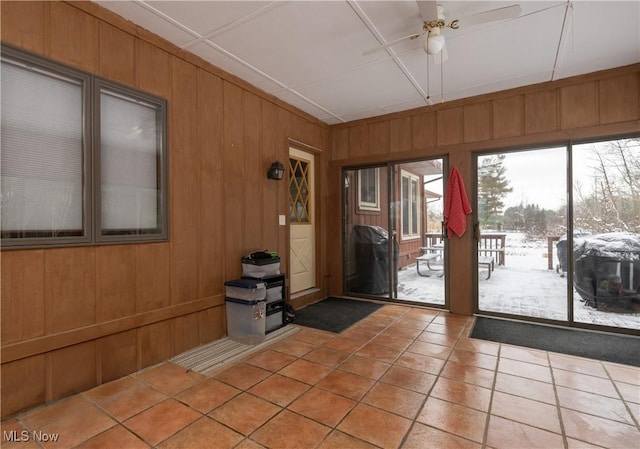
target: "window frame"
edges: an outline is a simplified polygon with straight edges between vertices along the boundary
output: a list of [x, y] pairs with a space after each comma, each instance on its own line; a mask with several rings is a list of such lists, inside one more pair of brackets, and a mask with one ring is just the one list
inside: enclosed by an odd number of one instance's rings
[[[358, 200], [358, 209], [366, 211], [381, 211], [380, 202], [380, 167], [371, 167], [357, 170], [358, 178], [358, 192], [357, 196]], [[374, 178], [373, 178], [375, 194], [375, 202], [370, 202], [362, 199], [362, 191], [363, 179], [362, 174], [364, 170], [374, 170]]]
[[[420, 176], [401, 169], [400, 185], [401, 207], [401, 211], [400, 215], [402, 236], [402, 240], [414, 240], [420, 238], [421, 228], [421, 221], [420, 180]], [[404, 193], [402, 190], [402, 183], [405, 178], [408, 179], [408, 210], [407, 215], [409, 220], [408, 224], [409, 229], [409, 233], [405, 233], [404, 228]], [[415, 207], [416, 211], [416, 229], [410, 229], [413, 227], [412, 212]], [[411, 198], [412, 194], [411, 192], [412, 182], [415, 182], [416, 188], [416, 194], [414, 198]]]
[[[168, 166], [167, 143], [167, 102], [160, 98], [111, 81], [96, 77], [94, 84], [94, 108], [93, 112], [94, 122], [93, 145], [96, 150], [94, 154], [93, 187], [94, 197], [93, 217], [95, 241], [99, 243], [109, 243], [166, 241], [168, 237]], [[101, 118], [100, 111], [101, 107], [100, 100], [103, 88], [128, 98], [156, 106], [157, 123], [162, 127], [161, 134], [158, 140], [159, 152], [156, 156], [156, 169], [159, 188], [159, 195], [158, 206], [160, 210], [158, 219], [159, 233], [151, 234], [140, 233], [130, 234], [102, 235], [102, 187], [101, 158], [102, 154], [100, 122]]]
[[[2, 64], [8, 63], [35, 72], [41, 72], [43, 76], [59, 77], [76, 81], [81, 84], [82, 106], [82, 235], [58, 237], [1, 237], [0, 249], [13, 249], [88, 246], [92, 245], [155, 242], [169, 241], [169, 201], [168, 110], [167, 100], [149, 93], [105, 79], [93, 74], [79, 70], [6, 44], [0, 44]], [[101, 226], [101, 192], [100, 159], [101, 155], [100, 138], [100, 94], [102, 87], [158, 107], [158, 123], [162, 127], [158, 150], [156, 171], [159, 186], [158, 217], [159, 232], [152, 234], [128, 234], [103, 236]]]

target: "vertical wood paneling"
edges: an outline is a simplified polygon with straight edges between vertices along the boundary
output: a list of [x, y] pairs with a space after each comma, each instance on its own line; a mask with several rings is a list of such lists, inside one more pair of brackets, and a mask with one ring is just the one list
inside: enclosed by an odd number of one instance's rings
[[15, 251], [3, 252], [1, 256], [1, 288], [0, 292], [1, 298], [1, 332], [2, 344], [6, 344], [29, 339], [44, 335], [45, 331], [44, 316], [45, 307], [44, 302], [44, 250], [31, 250], [29, 251]]
[[639, 82], [639, 78], [637, 73], [630, 74], [602, 80], [599, 83], [600, 119], [600, 124], [621, 122], [629, 120], [637, 120], [640, 116], [640, 106], [638, 86]]
[[[278, 247], [279, 234], [278, 215], [283, 214], [288, 218], [288, 214], [278, 208], [278, 195], [279, 189], [288, 190], [283, 186], [287, 184], [288, 176], [282, 181], [268, 180], [264, 185], [262, 192], [262, 202], [261, 206], [263, 221], [263, 240], [265, 247], [269, 249]], [[277, 115], [276, 106], [267, 101], [262, 101], [262, 173], [266, 179], [266, 174], [272, 162], [279, 160], [288, 168], [288, 157], [283, 159], [278, 159], [277, 140]]]
[[244, 249], [244, 240], [242, 224], [244, 219], [245, 207], [244, 208], [245, 190], [243, 148], [244, 141], [243, 137], [243, 92], [239, 87], [224, 81], [224, 146], [223, 150], [224, 172], [224, 219], [226, 236], [224, 253], [225, 275], [226, 280], [241, 277], [241, 259]]
[[142, 327], [138, 329], [138, 355], [139, 359], [138, 370], [167, 360], [172, 357], [172, 328], [171, 321], [165, 321]]
[[[291, 134], [291, 113], [278, 107], [276, 121], [276, 148], [278, 160], [285, 161], [289, 158], [289, 143], [288, 139]], [[288, 276], [289, 270], [289, 246], [288, 241], [289, 235], [286, 227], [278, 226], [278, 246], [275, 250], [279, 253], [281, 260], [281, 272]], [[282, 214], [289, 215], [289, 191], [287, 182], [278, 182], [278, 187], [277, 210]], [[284, 179], [288, 179], [287, 175]]]
[[96, 385], [96, 343], [91, 341], [47, 353], [48, 374], [50, 377], [51, 390], [47, 392], [49, 401], [59, 399], [66, 396], [86, 390]]
[[349, 157], [355, 157], [366, 156], [369, 151], [369, 142], [368, 127], [366, 124], [362, 124], [349, 128]]
[[245, 91], [243, 102], [243, 130], [244, 140], [243, 144], [244, 154], [244, 170], [245, 188], [243, 205], [245, 209], [244, 222], [242, 229], [244, 236], [244, 247], [246, 252], [252, 252], [264, 248], [262, 230], [265, 224], [262, 214], [262, 192], [264, 185], [268, 182], [275, 182], [268, 180], [262, 166], [261, 134], [262, 130], [262, 107], [260, 98]]
[[[111, 15], [93, 17], [96, 8], [61, 2], [2, 2], [2, 39], [7, 42], [169, 100], [170, 242], [6, 252], [3, 256], [2, 277], [2, 344], [44, 336], [53, 333], [78, 330], [78, 335], [91, 334], [93, 324], [111, 323], [94, 329], [116, 328], [115, 319], [128, 324], [156, 316], [166, 316], [169, 305], [222, 294], [223, 280], [241, 275], [240, 256], [255, 246], [272, 248], [281, 254], [283, 272], [288, 270], [288, 228], [278, 225], [277, 215], [288, 213], [288, 190], [285, 182], [266, 181], [266, 171], [272, 160], [288, 160], [288, 138], [316, 147], [327, 148], [329, 136], [326, 128], [241, 88], [189, 63], [165, 45], [157, 46], [149, 34]], [[185, 317], [179, 316], [164, 321], [120, 332], [30, 358], [3, 364], [3, 417], [8, 406], [14, 411], [93, 386], [169, 358], [173, 353], [223, 337], [225, 330], [225, 309], [223, 299], [220, 304]], [[5, 385], [20, 393], [5, 395]], [[69, 368], [75, 373], [63, 378]]]
[[597, 82], [591, 82], [560, 88], [560, 107], [561, 129], [566, 129], [584, 127], [598, 124], [599, 117], [598, 110], [598, 97]]
[[200, 336], [198, 331], [199, 317], [197, 313], [191, 314], [179, 317], [174, 320], [173, 333], [173, 355], [176, 355], [186, 351], [199, 345]]
[[437, 135], [436, 132], [436, 112], [426, 112], [424, 113], [418, 114], [411, 117], [412, 126], [413, 144], [413, 149], [424, 149], [433, 148], [436, 144]]
[[559, 129], [559, 117], [558, 92], [554, 89], [539, 91], [525, 94], [525, 134], [532, 134], [555, 131]]
[[1, 413], [3, 418], [22, 410], [40, 405], [44, 403], [46, 399], [46, 374], [45, 355], [39, 355], [26, 358], [14, 362], [2, 364], [1, 369], [1, 386], [0, 390], [1, 394]]
[[135, 261], [136, 247], [129, 245], [109, 245], [96, 248], [96, 322], [102, 322], [124, 317], [135, 314], [135, 293], [136, 265]]
[[222, 80], [200, 69], [198, 76], [198, 145], [200, 153], [200, 236], [199, 273], [199, 297], [211, 296], [222, 291], [224, 269], [220, 256], [224, 251], [223, 216], [220, 212], [224, 203], [223, 190], [222, 161], [221, 157], [223, 141], [223, 101]]
[[49, 33], [50, 57], [64, 63], [95, 73], [97, 69], [97, 63], [98, 33], [95, 19], [88, 15], [65, 3], [52, 1], [49, 5], [50, 10]]
[[492, 111], [490, 102], [484, 101], [486, 102], [477, 103], [465, 106], [463, 115], [464, 142], [472, 142], [489, 140], [492, 136]]
[[512, 97], [497, 99], [492, 102], [493, 110], [493, 138], [496, 139], [519, 136], [523, 135], [524, 131], [524, 98], [521, 94]]
[[54, 333], [89, 325], [95, 323], [95, 248], [65, 248], [46, 250], [45, 257], [45, 328], [47, 333]]
[[438, 146], [458, 144], [463, 142], [463, 116], [464, 112], [462, 107], [453, 107], [455, 108], [441, 110], [437, 111], [437, 136]]
[[137, 330], [131, 330], [101, 338], [97, 343], [97, 350], [99, 354], [99, 363], [98, 367], [99, 371], [99, 381], [103, 383], [120, 378], [137, 370]]
[[349, 128], [343, 128], [334, 130], [331, 134], [331, 160], [339, 160], [348, 158], [349, 154]]
[[390, 120], [390, 152], [398, 152], [410, 150], [412, 147], [412, 126], [411, 117], [404, 117]]
[[[135, 55], [135, 66], [137, 87], [143, 90], [160, 96], [166, 98], [170, 98], [172, 86], [171, 83], [171, 68], [170, 57], [164, 51], [145, 42], [140, 40], [136, 40]], [[173, 133], [172, 128], [168, 132]], [[168, 106], [171, 110], [172, 105]]]
[[313, 146], [317, 146], [315, 140], [315, 129], [314, 124], [310, 122], [295, 114], [291, 114], [291, 132], [290, 137], [297, 141], [306, 143]]
[[104, 77], [131, 86], [135, 85], [134, 56], [135, 50], [134, 38], [130, 35], [110, 25], [100, 22], [99, 25], [99, 49], [98, 74]]
[[2, 1], [0, 4], [0, 30], [2, 42], [3, 41], [40, 54], [45, 54], [45, 8], [48, 2], [42, 2], [36, 1], [32, 2], [18, 1]]
[[136, 312], [144, 312], [168, 306], [170, 303], [170, 245], [167, 243], [156, 243], [152, 244], [136, 245]]
[[200, 200], [200, 178], [199, 153], [197, 145], [197, 103], [197, 70], [190, 64], [175, 59], [172, 65], [172, 91], [170, 113], [172, 126], [170, 156], [171, 171], [170, 188], [171, 208], [170, 212], [171, 240], [171, 300], [173, 304], [185, 302], [197, 297], [198, 287], [199, 233], [200, 216], [199, 212]]
[[226, 335], [225, 321], [226, 315], [225, 316], [226, 310], [222, 305], [212, 308], [199, 312], [198, 317], [199, 344], [205, 344], [220, 339]]
[[369, 125], [369, 147], [372, 154], [389, 154], [391, 145], [390, 140], [390, 128], [389, 121], [383, 121], [379, 122], [376, 122]]

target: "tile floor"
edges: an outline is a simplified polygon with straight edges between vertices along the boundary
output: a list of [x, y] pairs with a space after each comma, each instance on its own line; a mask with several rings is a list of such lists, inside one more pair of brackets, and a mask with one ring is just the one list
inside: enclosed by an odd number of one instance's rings
[[[509, 448], [640, 448], [640, 369], [466, 338], [474, 319], [426, 309], [387, 305], [339, 335], [302, 327], [300, 331], [205, 377], [168, 362], [34, 410], [2, 423], [3, 448], [175, 448], [323, 448]], [[9, 436], [28, 435], [24, 442], [8, 441]]]

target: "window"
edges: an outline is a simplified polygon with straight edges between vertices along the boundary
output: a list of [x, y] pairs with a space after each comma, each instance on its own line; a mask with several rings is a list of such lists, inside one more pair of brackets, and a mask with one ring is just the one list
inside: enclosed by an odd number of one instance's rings
[[364, 210], [380, 211], [379, 173], [379, 168], [358, 169], [358, 205], [359, 209]]
[[419, 177], [408, 172], [402, 171], [401, 178], [402, 210], [402, 232], [403, 238], [418, 238], [420, 234], [419, 217], [420, 217], [419, 184]]
[[1, 87], [2, 126], [1, 145], [1, 233], [3, 246], [36, 246], [162, 240], [167, 239], [166, 101], [45, 60], [8, 47], [2, 46]]

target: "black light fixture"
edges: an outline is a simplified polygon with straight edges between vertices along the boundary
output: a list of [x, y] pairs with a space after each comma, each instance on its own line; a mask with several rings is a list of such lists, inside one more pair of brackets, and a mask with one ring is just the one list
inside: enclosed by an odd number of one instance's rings
[[283, 179], [285, 169], [283, 164], [282, 163], [278, 161], [274, 161], [268, 171], [267, 176], [268, 179], [281, 180]]

